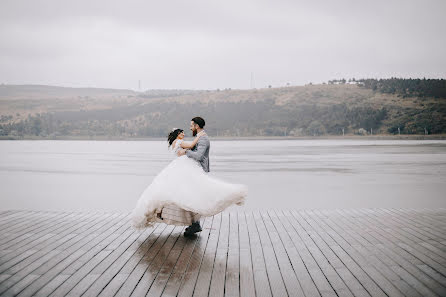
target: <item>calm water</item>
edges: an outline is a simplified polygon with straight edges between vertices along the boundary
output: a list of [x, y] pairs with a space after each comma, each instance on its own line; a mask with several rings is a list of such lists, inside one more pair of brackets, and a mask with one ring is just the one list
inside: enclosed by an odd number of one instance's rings
[[[360, 140], [261, 140], [255, 141], [213, 141], [211, 145], [211, 173], [226, 180], [248, 185], [250, 193], [246, 205], [232, 209], [273, 208], [338, 208], [361, 207], [446, 207], [446, 141]], [[141, 193], [159, 171], [171, 161], [165, 142], [151, 141], [144, 142], [108, 141], [0, 141], [0, 209], [65, 210], [89, 210], [93, 209], [130, 211]]]

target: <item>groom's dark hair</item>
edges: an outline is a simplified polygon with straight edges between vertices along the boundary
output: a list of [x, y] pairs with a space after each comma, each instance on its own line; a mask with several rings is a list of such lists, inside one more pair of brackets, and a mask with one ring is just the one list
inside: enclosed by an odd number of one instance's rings
[[199, 117], [195, 117], [191, 120], [195, 123], [196, 123], [202, 130], [205, 125], [205, 120], [203, 118]]

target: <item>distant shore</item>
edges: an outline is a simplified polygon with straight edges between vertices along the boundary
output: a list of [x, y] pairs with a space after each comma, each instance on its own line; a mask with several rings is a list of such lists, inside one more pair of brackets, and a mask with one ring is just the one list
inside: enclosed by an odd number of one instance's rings
[[[369, 135], [365, 136], [355, 135], [350, 135], [340, 136], [334, 135], [312, 136], [300, 136], [296, 137], [292, 136], [251, 136], [247, 137], [221, 136], [211, 136], [212, 140], [232, 141], [241, 140], [332, 140], [338, 140], [342, 139], [351, 140], [446, 140], [446, 134], [422, 135], [386, 135]], [[164, 137], [118, 137], [106, 136], [100, 137], [70, 136], [50, 137], [46, 138], [40, 137], [28, 137], [0, 136], [0, 140], [65, 140], [88, 141], [163, 141], [167, 139]], [[185, 136], [190, 138], [192, 136]]]

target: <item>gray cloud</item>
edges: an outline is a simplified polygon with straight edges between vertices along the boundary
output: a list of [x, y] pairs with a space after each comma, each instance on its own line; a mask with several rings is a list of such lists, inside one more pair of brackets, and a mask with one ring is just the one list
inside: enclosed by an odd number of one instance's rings
[[248, 88], [250, 84], [250, 73], [254, 72], [255, 86], [301, 84], [343, 77], [445, 77], [446, 23], [444, 17], [445, 1], [348, 1], [262, 1], [144, 1], [7, 1], [1, 2], [0, 17], [0, 82], [15, 84], [26, 83], [100, 87], [135, 88], [140, 79], [144, 88]]

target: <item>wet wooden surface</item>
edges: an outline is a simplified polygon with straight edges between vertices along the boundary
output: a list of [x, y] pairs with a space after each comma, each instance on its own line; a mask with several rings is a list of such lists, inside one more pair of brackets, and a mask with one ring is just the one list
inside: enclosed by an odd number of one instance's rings
[[193, 238], [184, 238], [183, 227], [160, 224], [142, 231], [136, 231], [129, 225], [129, 213], [13, 211], [0, 211], [0, 296], [390, 296], [446, 296], [446, 209], [344, 209], [340, 210], [288, 210], [252, 211], [225, 213], [202, 219], [203, 231]]

